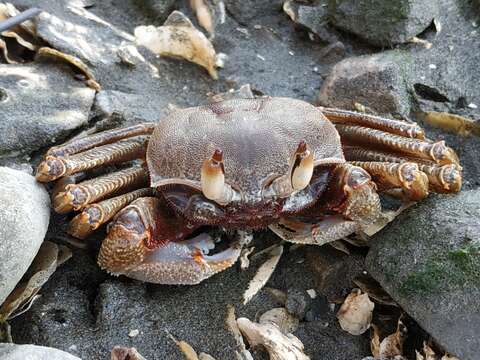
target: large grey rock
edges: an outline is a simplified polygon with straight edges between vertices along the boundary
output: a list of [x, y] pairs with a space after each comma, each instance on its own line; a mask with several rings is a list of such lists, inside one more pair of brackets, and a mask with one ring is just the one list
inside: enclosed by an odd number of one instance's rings
[[405, 310], [411, 316], [449, 352], [464, 360], [477, 360], [480, 346], [480, 262], [480, 241], [478, 237], [480, 230], [480, 189], [463, 192], [455, 196], [441, 196], [432, 197], [404, 213], [376, 237], [370, 250], [366, 262], [368, 271]]
[[73, 73], [68, 67], [58, 66], [50, 64], [15, 65], [0, 65], [0, 156], [11, 156], [20, 153], [28, 153], [43, 147], [51, 145], [60, 138], [64, 137], [74, 129], [87, 124], [89, 111], [94, 99], [94, 91], [75, 79]]
[[0, 304], [2, 303], [21, 278], [34, 258], [43, 240], [49, 224], [50, 208], [49, 196], [42, 186], [36, 182], [34, 177], [19, 171], [0, 166], [0, 287]]
[[375, 45], [382, 46], [387, 46], [404, 42], [421, 33], [428, 27], [436, 16], [439, 8], [436, 0], [400, 0], [396, 1], [374, 0], [367, 1], [347, 0], [330, 0], [330, 14], [333, 24], [337, 27], [357, 35], [362, 38]]
[[0, 358], [3, 360], [71, 360], [79, 360], [81, 359], [66, 352], [51, 348], [41, 346], [29, 345], [20, 345], [12, 344], [0, 343]]
[[410, 61], [408, 53], [399, 51], [390, 51], [379, 54], [348, 58], [336, 64], [323, 84], [319, 94], [318, 102], [322, 105], [347, 109], [353, 109], [355, 103], [360, 103], [380, 113], [407, 114], [411, 108], [405, 78]]

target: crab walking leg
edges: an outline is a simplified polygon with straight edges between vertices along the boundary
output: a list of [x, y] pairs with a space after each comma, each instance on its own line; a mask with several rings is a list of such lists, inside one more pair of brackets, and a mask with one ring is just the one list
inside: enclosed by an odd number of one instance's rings
[[99, 253], [98, 260], [100, 267], [116, 275], [122, 274], [132, 278], [147, 282], [163, 284], [196, 284], [209, 277], [233, 265], [240, 254], [240, 247], [234, 246], [212, 256], [204, 254], [213, 247], [214, 243], [208, 235], [202, 234], [192, 239], [183, 240], [196, 229], [186, 223], [183, 219], [176, 217], [161, 199], [152, 197], [146, 197], [137, 199], [118, 213], [109, 227], [108, 234], [103, 242]]
[[422, 128], [417, 124], [399, 120], [389, 119], [373, 115], [338, 109], [320, 107], [320, 109], [325, 116], [332, 122], [336, 124], [345, 124], [358, 125], [387, 132], [393, 134], [399, 135], [404, 137], [413, 138], [424, 140], [425, 138], [425, 134]]
[[53, 206], [56, 212], [61, 213], [66, 213], [72, 210], [78, 210], [85, 206], [103, 198], [113, 193], [137, 187], [143, 187], [148, 185], [148, 175], [146, 171], [143, 167], [131, 167], [76, 184], [68, 184], [65, 188], [65, 192], [59, 192], [53, 199]]
[[47, 151], [47, 155], [57, 157], [61, 157], [71, 155], [91, 149], [99, 146], [113, 143], [126, 138], [129, 138], [141, 135], [150, 135], [153, 131], [155, 127], [155, 123], [143, 123], [141, 124], [135, 125], [128, 127], [109, 130], [83, 137], [74, 139], [62, 145], [52, 147]]
[[299, 221], [295, 219], [285, 218], [277, 224], [268, 227], [283, 239], [292, 242], [321, 245], [340, 239], [351, 234], [363, 226], [373, 223], [378, 217], [381, 212], [379, 196], [376, 192], [376, 186], [367, 172], [360, 167], [347, 163], [337, 165], [332, 174], [329, 183], [329, 191], [325, 196], [319, 209], [315, 209], [322, 213], [326, 211], [334, 212], [338, 214], [323, 217], [320, 221], [315, 221], [315, 210], [308, 209], [306, 213], [298, 214], [302, 217], [312, 217], [312, 223]]
[[431, 161], [427, 160], [415, 159], [370, 149], [366, 149], [358, 147], [345, 146], [344, 151], [345, 157], [350, 161], [372, 161], [404, 163], [407, 162], [418, 162], [419, 170], [427, 175], [429, 186], [429, 190], [438, 193], [450, 193], [460, 191], [462, 183], [461, 171], [461, 167], [453, 164], [443, 165], [438, 165]]
[[271, 230], [282, 239], [289, 242], [307, 244], [321, 245], [338, 240], [351, 234], [359, 228], [355, 221], [347, 220], [341, 215], [334, 215], [332, 216], [328, 216], [319, 222], [312, 224], [290, 219], [282, 219], [278, 224], [270, 225], [269, 228]]
[[344, 143], [348, 145], [355, 144], [366, 144], [372, 147], [390, 150], [411, 156], [423, 159], [431, 160], [442, 165], [449, 164], [454, 164], [458, 165], [458, 157], [452, 149], [446, 146], [444, 141], [435, 142], [435, 143], [417, 139], [407, 138], [401, 136], [388, 133], [379, 130], [353, 125], [349, 125], [337, 124], [336, 127]]
[[47, 182], [55, 180], [61, 177], [88, 170], [104, 165], [113, 164], [137, 159], [144, 158], [148, 141], [147, 137], [143, 136], [124, 140], [114, 143], [101, 146], [70, 156], [63, 157], [47, 156], [44, 161], [40, 163], [37, 169], [36, 179], [41, 182]]
[[116, 213], [133, 201], [139, 198], [153, 195], [153, 188], [143, 188], [119, 196], [86, 206], [81, 213], [74, 217], [70, 222], [67, 232], [75, 237], [83, 239], [90, 235], [93, 231], [113, 218]]
[[371, 175], [375, 183], [379, 186], [381, 191], [396, 188], [402, 188], [405, 197], [410, 200], [418, 201], [428, 196], [428, 188], [429, 184], [427, 175], [420, 170], [418, 164], [411, 162], [396, 163], [386, 162], [370, 162], [352, 161], [351, 164], [361, 167]]

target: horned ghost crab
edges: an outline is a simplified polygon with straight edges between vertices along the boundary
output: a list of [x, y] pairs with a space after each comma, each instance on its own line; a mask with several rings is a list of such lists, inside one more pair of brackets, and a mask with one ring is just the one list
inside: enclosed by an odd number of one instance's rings
[[[176, 110], [156, 124], [148, 123], [107, 131], [76, 139], [50, 149], [38, 167], [36, 178], [43, 183], [58, 180], [52, 195], [54, 209], [60, 213], [81, 210], [70, 222], [69, 233], [83, 239], [101, 225], [110, 221], [108, 233], [101, 246], [98, 258], [99, 265], [111, 273], [124, 275], [147, 282], [169, 284], [195, 284], [232, 265], [240, 255], [240, 246], [234, 242], [225, 250], [208, 255], [215, 244], [202, 230], [207, 227], [221, 227], [227, 229], [258, 229], [268, 227], [286, 241], [320, 245], [342, 238], [375, 221], [381, 210], [378, 192], [394, 192], [408, 200], [421, 200], [430, 192], [447, 193], [460, 191], [461, 183], [461, 169], [455, 152], [442, 141], [434, 142], [427, 139], [418, 124], [341, 110], [316, 107], [303, 101], [285, 98], [264, 97], [253, 99], [230, 99], [202, 106]], [[142, 160], [142, 164], [125, 167], [121, 170], [77, 183], [71, 182], [72, 175], [107, 165], [129, 162], [136, 159]]]

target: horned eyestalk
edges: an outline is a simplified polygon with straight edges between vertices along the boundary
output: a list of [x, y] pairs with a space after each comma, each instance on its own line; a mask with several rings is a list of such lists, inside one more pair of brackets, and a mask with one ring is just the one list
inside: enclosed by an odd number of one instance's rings
[[221, 149], [216, 149], [211, 158], [204, 161], [201, 171], [201, 183], [202, 191], [205, 197], [222, 205], [225, 205], [236, 199], [240, 200], [240, 195], [227, 184], [225, 182], [225, 172], [223, 162], [223, 153]]
[[314, 167], [313, 154], [308, 147], [305, 141], [301, 140], [296, 151], [294, 160], [291, 172], [291, 184], [293, 189], [297, 191], [305, 188], [309, 184], [313, 174]]
[[305, 140], [301, 140], [296, 150], [291, 159], [290, 168], [289, 173], [275, 179], [263, 192], [263, 196], [268, 197], [289, 197], [293, 192], [301, 190], [308, 186], [313, 175], [314, 165], [313, 153], [309, 148]]

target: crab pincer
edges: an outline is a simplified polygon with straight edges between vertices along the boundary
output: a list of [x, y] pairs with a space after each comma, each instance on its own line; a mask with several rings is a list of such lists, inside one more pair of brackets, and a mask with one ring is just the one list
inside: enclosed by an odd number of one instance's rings
[[118, 213], [110, 225], [107, 236], [103, 242], [99, 253], [98, 262], [101, 267], [111, 273], [117, 275], [122, 274], [135, 279], [152, 283], [173, 284], [196, 284], [209, 277], [233, 265], [236, 261], [240, 254], [240, 247], [234, 245], [219, 253], [212, 255], [207, 255], [215, 246], [211, 237], [203, 233], [187, 240], [182, 240], [197, 228], [185, 223], [180, 219], [172, 220], [172, 214], [159, 198], [151, 197], [144, 197], [133, 202]]

